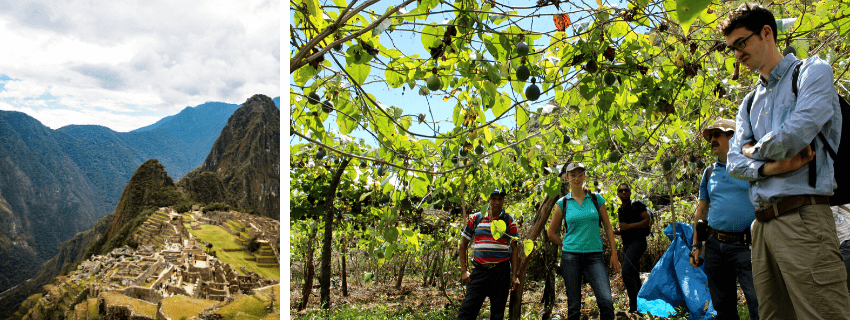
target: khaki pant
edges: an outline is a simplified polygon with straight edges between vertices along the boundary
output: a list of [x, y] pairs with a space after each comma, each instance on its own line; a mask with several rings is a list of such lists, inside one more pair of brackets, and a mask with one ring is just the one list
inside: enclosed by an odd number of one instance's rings
[[831, 210], [828, 205], [806, 205], [765, 222], [755, 221], [752, 226], [753, 243], [752, 248], [752, 263], [754, 283], [759, 303], [759, 312], [761, 319], [850, 319], [850, 295], [847, 290], [847, 276], [839, 246]]

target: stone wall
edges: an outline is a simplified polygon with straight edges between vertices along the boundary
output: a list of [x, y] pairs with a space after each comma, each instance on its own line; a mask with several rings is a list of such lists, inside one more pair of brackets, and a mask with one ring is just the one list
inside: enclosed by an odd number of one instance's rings
[[136, 286], [132, 286], [115, 292], [122, 294], [129, 297], [145, 301], [151, 303], [156, 304], [164, 298], [154, 289], [145, 287]]
[[147, 280], [149, 278], [160, 272], [164, 268], [165, 264], [165, 259], [160, 258], [157, 262], [147, 268], [143, 273], [139, 275], [133, 283], [134, 286], [142, 286]]
[[256, 262], [259, 264], [277, 264], [277, 259], [272, 257], [273, 258], [256, 258]]

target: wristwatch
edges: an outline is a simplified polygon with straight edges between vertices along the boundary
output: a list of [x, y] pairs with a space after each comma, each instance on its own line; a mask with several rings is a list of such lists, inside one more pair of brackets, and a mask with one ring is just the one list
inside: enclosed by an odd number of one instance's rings
[[697, 244], [693, 244], [691, 252], [692, 251], [693, 251], [697, 249], [700, 250], [702, 249], [702, 243], [695, 243]]

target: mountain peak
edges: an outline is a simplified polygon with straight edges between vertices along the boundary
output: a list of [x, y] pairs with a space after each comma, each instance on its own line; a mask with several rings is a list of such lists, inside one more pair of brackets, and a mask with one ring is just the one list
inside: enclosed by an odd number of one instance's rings
[[191, 197], [198, 200], [205, 195], [195, 194], [188, 187], [194, 184], [192, 180], [200, 178], [202, 172], [210, 172], [219, 177], [228, 193], [229, 202], [236, 207], [264, 216], [279, 220], [280, 212], [279, 200], [280, 178], [280, 111], [271, 98], [259, 94], [250, 98], [238, 109], [232, 115], [213, 146], [203, 165], [199, 169], [187, 175], [179, 184], [189, 192]]
[[121, 197], [118, 205], [115, 211], [114, 219], [107, 233], [107, 239], [112, 238], [119, 230], [123, 228], [125, 223], [131, 220], [145, 207], [151, 205], [164, 195], [162, 191], [163, 188], [176, 188], [173, 181], [166, 172], [163, 165], [159, 163], [157, 159], [150, 159], [141, 165], [132, 176]]

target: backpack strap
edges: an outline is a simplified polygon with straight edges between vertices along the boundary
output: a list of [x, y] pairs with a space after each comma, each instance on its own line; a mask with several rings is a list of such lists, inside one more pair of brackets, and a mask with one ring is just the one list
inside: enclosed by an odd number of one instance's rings
[[[564, 232], [568, 231], [567, 230], [566, 216], [567, 212], [568, 198], [567, 200], [565, 195], [562, 199], [563, 201], [563, 205], [561, 208], [564, 216], [563, 218], [563, 222]], [[588, 192], [595, 209], [596, 209], [597, 213], [599, 213], [599, 206], [598, 201], [595, 194], [592, 192]], [[599, 223], [600, 229], [602, 226], [601, 221], [601, 217]]]
[[755, 91], [753, 91], [746, 95], [745, 100], [746, 104], [747, 116], [750, 114], [754, 98], [754, 95]]
[[[796, 64], [792, 73], [792, 91], [796, 99], [798, 96], [798, 82], [800, 70], [802, 63], [801, 59], [800, 62], [796, 62]], [[808, 182], [811, 187], [816, 187], [817, 177], [816, 168], [816, 159], [812, 159], [808, 165], [809, 174], [808, 175]], [[826, 141], [821, 132], [817, 134], [822, 137], [824, 142]], [[826, 143], [828, 149], [832, 149], [830, 148], [828, 143]], [[813, 145], [812, 150], [816, 149]], [[812, 144], [815, 143], [813, 139]]]

